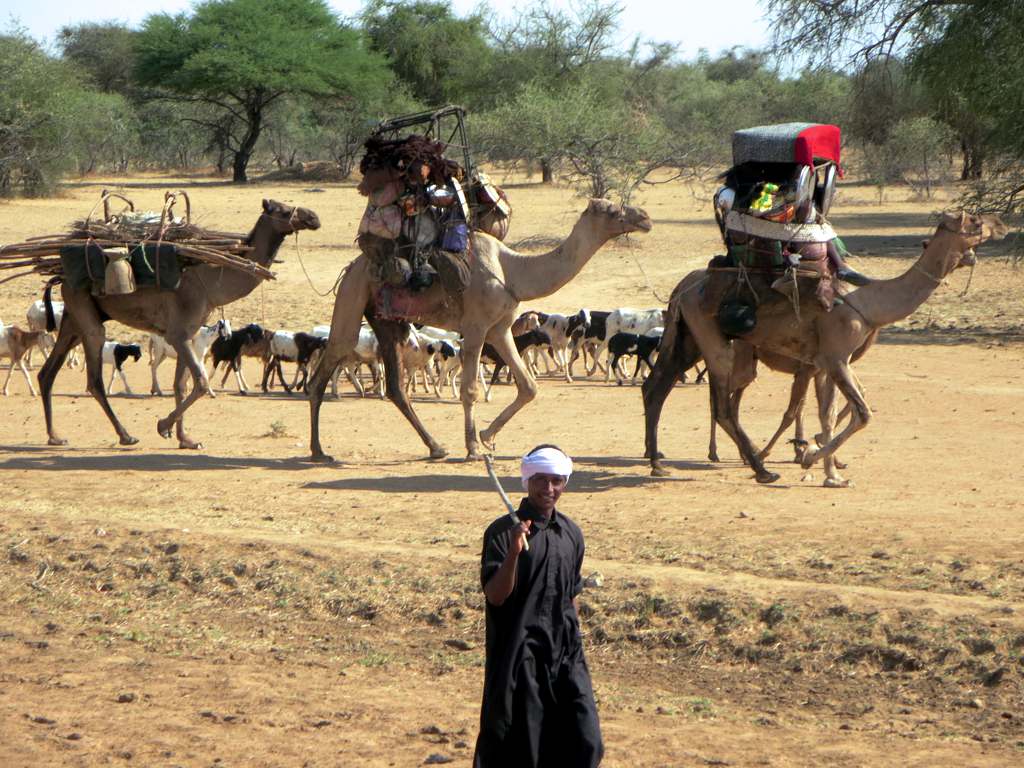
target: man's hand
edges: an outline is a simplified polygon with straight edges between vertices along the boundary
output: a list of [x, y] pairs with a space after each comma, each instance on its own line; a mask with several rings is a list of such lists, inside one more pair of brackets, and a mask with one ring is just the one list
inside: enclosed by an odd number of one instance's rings
[[518, 557], [525, 547], [527, 537], [532, 521], [527, 520], [509, 529], [510, 541], [508, 551], [501, 565], [484, 587], [484, 592], [487, 599], [492, 605], [501, 606], [512, 592], [515, 586]]
[[531, 520], [522, 521], [510, 531], [511, 539], [509, 551], [507, 558], [516, 559], [526, 546], [527, 539], [530, 528], [532, 524]]

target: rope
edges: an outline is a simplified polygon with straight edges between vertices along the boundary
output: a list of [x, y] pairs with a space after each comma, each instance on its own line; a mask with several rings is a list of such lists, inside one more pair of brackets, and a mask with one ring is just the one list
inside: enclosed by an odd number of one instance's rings
[[971, 266], [968, 281], [960, 295], [961, 298], [966, 297], [968, 293], [972, 281], [975, 268], [977, 261], [975, 261]]
[[634, 254], [633, 259], [636, 265], [642, 274], [647, 284], [647, 288], [658, 301], [664, 304], [668, 305], [668, 300], [659, 295], [655, 290], [648, 275], [642, 266], [638, 258]]
[[337, 287], [340, 281], [340, 276], [335, 282], [332, 288], [325, 292], [320, 292], [315, 286], [307, 269], [304, 264], [298, 242], [298, 231], [294, 232], [294, 238], [295, 252], [301, 267], [312, 291], [318, 296], [322, 298], [332, 294], [336, 294]]

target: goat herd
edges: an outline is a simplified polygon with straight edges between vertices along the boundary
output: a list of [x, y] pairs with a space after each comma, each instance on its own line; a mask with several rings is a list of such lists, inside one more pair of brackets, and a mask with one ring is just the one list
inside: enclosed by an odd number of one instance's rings
[[[587, 377], [603, 372], [607, 383], [613, 374], [620, 386], [627, 376], [622, 366], [625, 358], [636, 357], [632, 383], [653, 364], [663, 332], [664, 313], [662, 309], [637, 310], [622, 308], [611, 311], [582, 310], [570, 316], [532, 311], [523, 312], [511, 328], [516, 346], [536, 377], [542, 364], [546, 375], [559, 375], [572, 383], [574, 363], [582, 356]], [[271, 331], [252, 323], [234, 331], [226, 319], [201, 328], [191, 341], [197, 357], [205, 365], [212, 356], [211, 381], [222, 366], [221, 390], [232, 372], [241, 394], [250, 391], [242, 371], [242, 358], [255, 358], [263, 364], [262, 391], [267, 392], [274, 384], [275, 375], [286, 393], [305, 389], [308, 378], [329, 338], [330, 326], [318, 325], [309, 332]], [[401, 350], [406, 389], [416, 392], [421, 380], [423, 388], [441, 398], [446, 388], [457, 399], [461, 357], [461, 339], [457, 333], [427, 326], [411, 327]], [[27, 310], [28, 331], [0, 323], [0, 357], [10, 361], [3, 391], [6, 397], [15, 365], [22, 370], [31, 393], [36, 394], [25, 364], [31, 365], [32, 350], [38, 346], [46, 355], [55, 342], [46, 329], [45, 305], [37, 300]], [[384, 398], [384, 372], [375, 335], [369, 325], [363, 324], [354, 354], [334, 371], [331, 381], [332, 394], [337, 397], [339, 376], [344, 373], [361, 397], [369, 389]], [[103, 364], [111, 369], [106, 393], [110, 394], [118, 375], [127, 394], [133, 394], [122, 368], [129, 360], [140, 361], [143, 352], [139, 344], [106, 342], [103, 349]], [[156, 371], [165, 359], [177, 357], [172, 347], [159, 336], [150, 335], [151, 394], [162, 395]], [[479, 369], [486, 401], [506, 364], [490, 345], [484, 345], [481, 362], [494, 368], [489, 372]], [[295, 363], [296, 368], [290, 383], [285, 379], [281, 362]], [[63, 303], [54, 301], [52, 310], [59, 327], [63, 312]], [[74, 352], [67, 363], [73, 367], [80, 363]]]

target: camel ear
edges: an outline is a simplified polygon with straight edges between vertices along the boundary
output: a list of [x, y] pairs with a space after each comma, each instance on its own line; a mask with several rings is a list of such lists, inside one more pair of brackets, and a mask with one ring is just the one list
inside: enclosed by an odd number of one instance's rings
[[962, 227], [962, 221], [963, 211], [959, 214], [944, 212], [942, 216], [941, 226], [951, 231], [959, 231]]
[[270, 214], [272, 211], [273, 201], [266, 199], [262, 199], [262, 205], [264, 213]]

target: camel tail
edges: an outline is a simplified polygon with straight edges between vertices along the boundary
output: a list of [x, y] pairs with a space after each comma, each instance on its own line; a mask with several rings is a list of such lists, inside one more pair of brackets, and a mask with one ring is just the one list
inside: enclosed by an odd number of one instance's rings
[[52, 304], [52, 290], [54, 286], [62, 282], [62, 277], [58, 276], [53, 278], [47, 282], [43, 296], [45, 308], [46, 324], [46, 328], [47, 332], [52, 332], [56, 330], [56, 320]]

